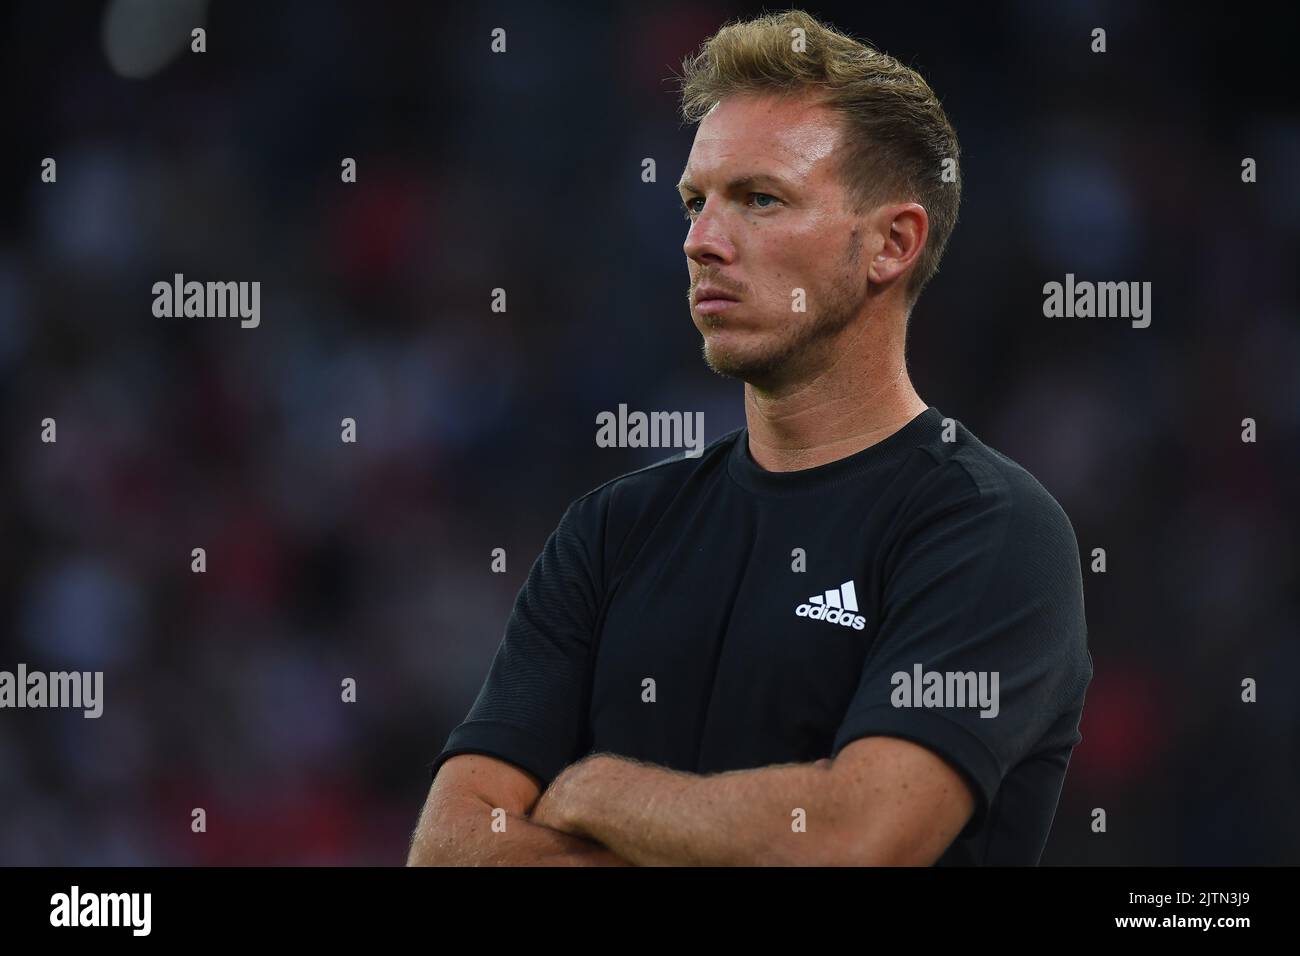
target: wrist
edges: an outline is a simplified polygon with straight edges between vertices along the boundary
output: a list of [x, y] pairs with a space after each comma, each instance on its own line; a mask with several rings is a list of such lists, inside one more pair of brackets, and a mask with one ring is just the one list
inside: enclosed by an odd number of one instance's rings
[[561, 787], [556, 804], [558, 822], [565, 831], [579, 836], [590, 837], [588, 813], [588, 807], [599, 806], [599, 801], [591, 798], [602, 767], [609, 758], [599, 754], [591, 754], [568, 767], [555, 782]]

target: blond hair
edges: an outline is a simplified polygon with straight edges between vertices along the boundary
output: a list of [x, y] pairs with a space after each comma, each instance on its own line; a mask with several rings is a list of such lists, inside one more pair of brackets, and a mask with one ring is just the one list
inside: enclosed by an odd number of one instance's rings
[[[855, 213], [892, 201], [916, 201], [928, 211], [930, 233], [907, 284], [907, 302], [910, 307], [935, 273], [956, 221], [960, 202], [959, 141], [935, 93], [920, 75], [896, 59], [842, 33], [799, 9], [727, 24], [682, 63], [681, 108], [687, 123], [698, 123], [725, 96], [748, 93], [817, 94], [817, 101], [844, 119], [840, 174]], [[944, 182], [945, 159], [950, 161], [951, 181]]]

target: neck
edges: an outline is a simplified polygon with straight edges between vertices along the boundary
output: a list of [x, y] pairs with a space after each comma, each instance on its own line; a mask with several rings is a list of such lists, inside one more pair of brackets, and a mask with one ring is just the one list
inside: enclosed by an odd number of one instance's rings
[[[862, 451], [893, 434], [927, 408], [915, 390], [907, 373], [902, 340], [902, 323], [863, 323], [836, 342], [832, 359], [802, 380], [767, 389], [745, 384], [745, 406], [750, 454], [757, 464], [770, 471], [793, 471], [816, 467]], [[872, 329], [898, 329], [898, 333], [870, 334]]]

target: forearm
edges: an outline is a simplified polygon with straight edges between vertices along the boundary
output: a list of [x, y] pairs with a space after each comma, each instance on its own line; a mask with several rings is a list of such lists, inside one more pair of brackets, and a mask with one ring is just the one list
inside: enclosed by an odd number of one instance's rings
[[835, 807], [825, 784], [830, 764], [827, 759], [813, 764], [788, 764], [709, 775], [689, 774], [602, 754], [575, 783], [562, 825], [565, 831], [594, 839], [634, 865], [793, 865], [821, 863], [827, 847], [838, 845], [846, 808]]
[[407, 861], [408, 866], [623, 866], [630, 865], [607, 848], [590, 839], [562, 832], [508, 812], [502, 819], [505, 827], [494, 829], [493, 807], [483, 800], [469, 795], [453, 795], [429, 808], [418, 823]]

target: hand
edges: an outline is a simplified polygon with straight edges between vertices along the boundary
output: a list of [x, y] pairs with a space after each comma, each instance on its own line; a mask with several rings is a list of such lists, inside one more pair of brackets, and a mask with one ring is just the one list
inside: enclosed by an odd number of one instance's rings
[[539, 798], [528, 817], [530, 823], [563, 831], [564, 829], [559, 803], [559, 796], [555, 783], [559, 780], [558, 776]]
[[529, 816], [530, 822], [575, 835], [582, 836], [580, 816], [577, 812], [582, 793], [583, 777], [600, 757], [592, 755], [572, 764], [557, 775], [538, 800]]

